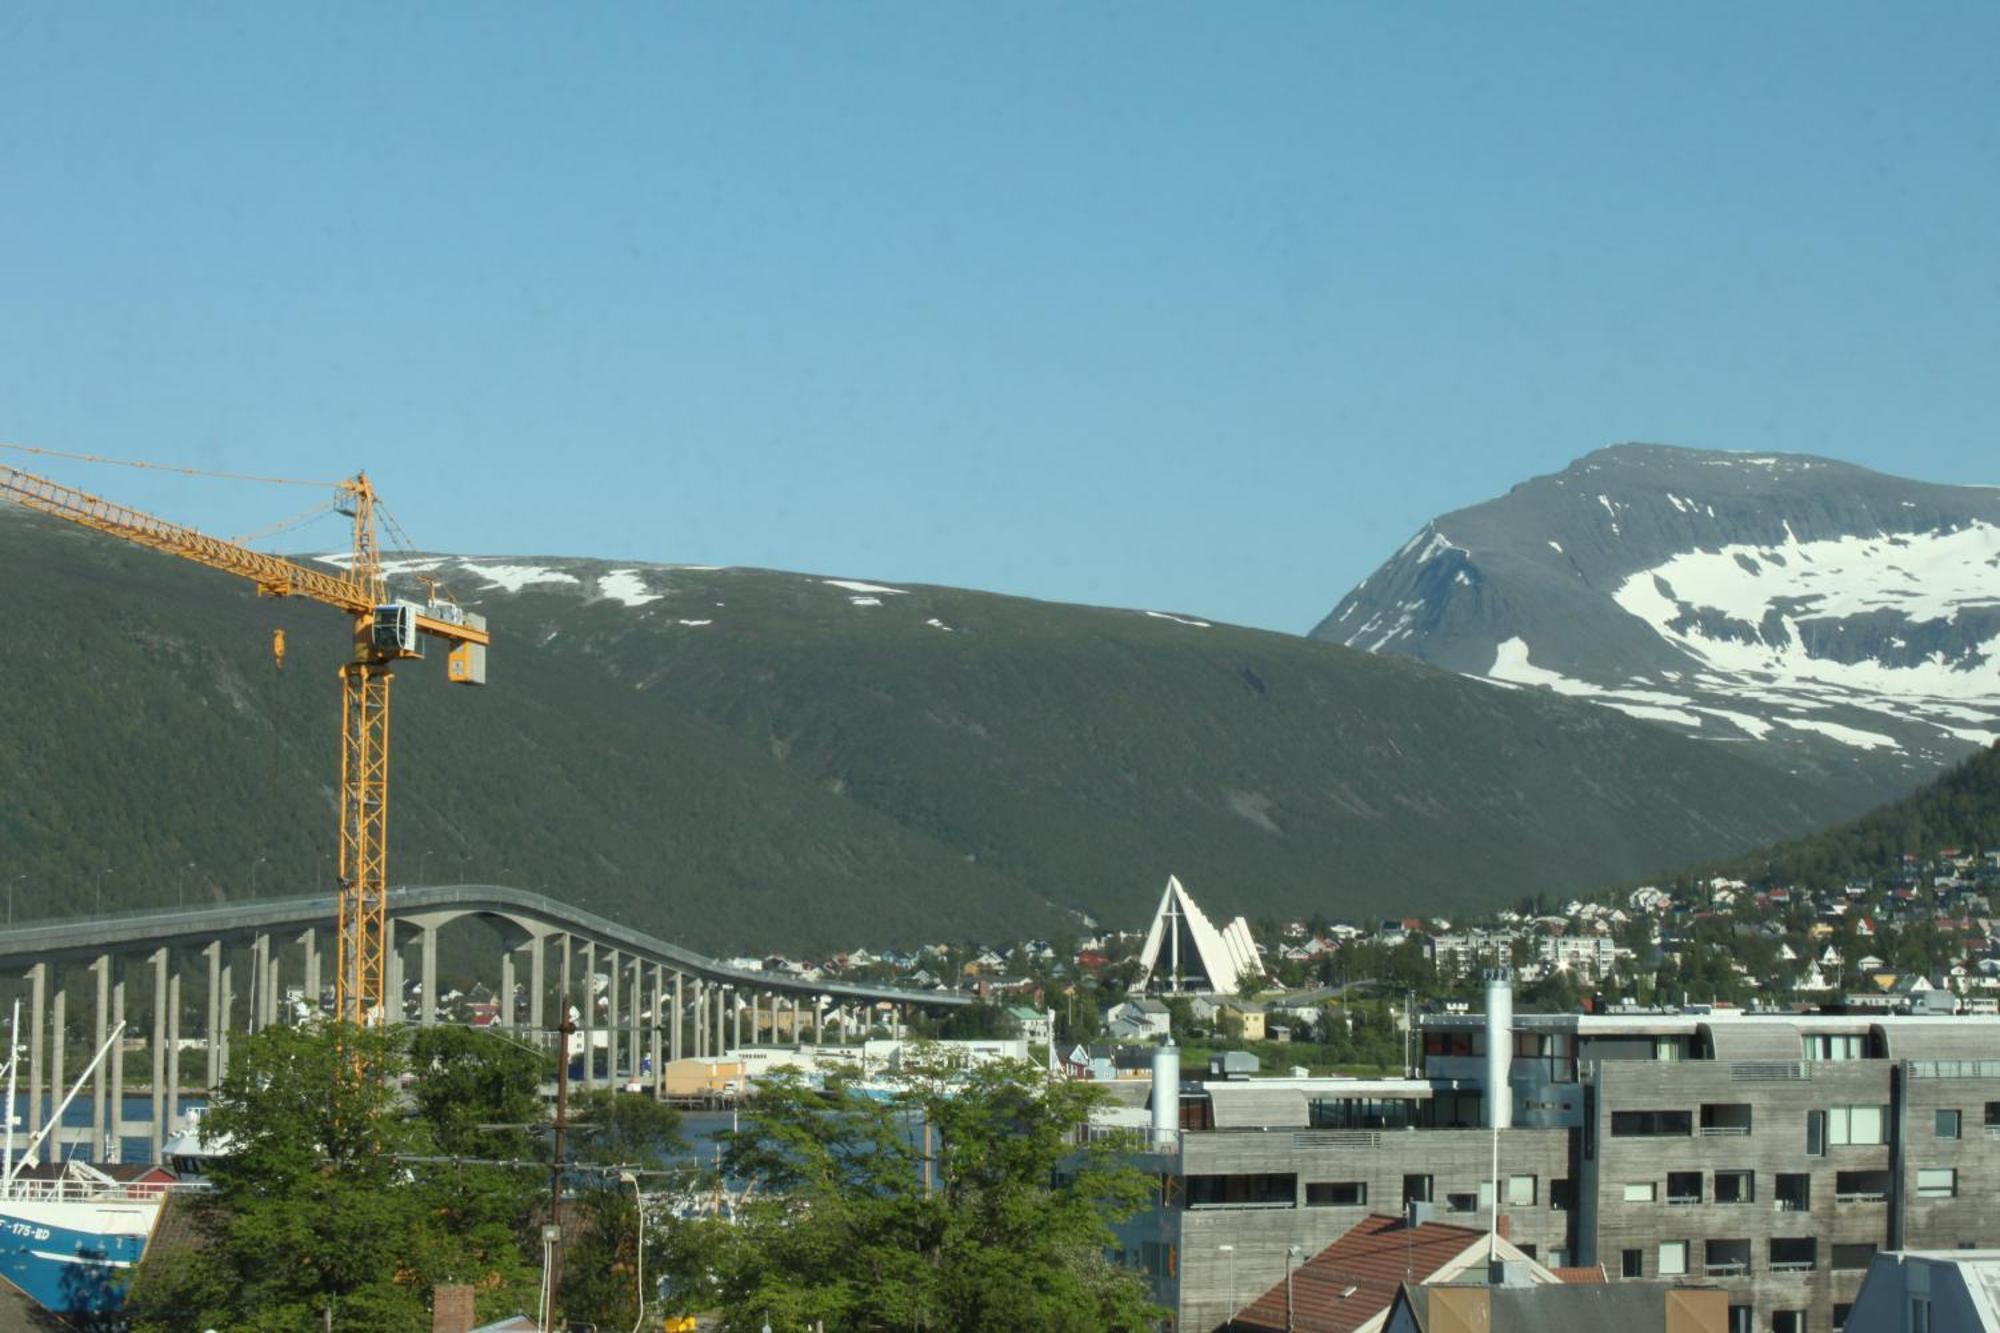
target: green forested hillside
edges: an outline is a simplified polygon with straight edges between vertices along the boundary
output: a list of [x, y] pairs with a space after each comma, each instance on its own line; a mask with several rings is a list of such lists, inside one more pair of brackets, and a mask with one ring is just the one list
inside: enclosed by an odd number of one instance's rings
[[2000, 847], [2000, 743], [1979, 752], [1912, 794], [1835, 827], [1723, 862], [1713, 873], [1815, 887], [1835, 887], [1849, 879], [1878, 877], [1897, 869], [1905, 853], [1925, 861], [1948, 847], [1972, 854]]
[[[940, 588], [871, 593], [792, 573], [650, 567], [629, 574], [658, 598], [635, 606], [608, 596], [603, 563], [545, 560], [550, 579], [504, 592], [468, 563], [443, 571], [496, 631], [489, 689], [446, 687], [440, 662], [407, 665], [397, 680], [392, 875], [398, 881], [496, 880], [544, 890], [708, 949], [794, 948], [1062, 930], [1075, 906], [1136, 926], [1175, 871], [1214, 914], [1442, 910], [1576, 889], [1758, 844], [1850, 813], [1811, 786], [1596, 708], [1288, 636]], [[325, 607], [259, 599], [227, 577], [0, 508], [0, 680], [0, 874], [15, 882], [20, 916], [138, 905], [302, 892], [328, 881], [336, 768], [334, 668], [345, 654], [345, 624]], [[280, 623], [291, 641], [284, 675], [273, 672], [267, 640]]]

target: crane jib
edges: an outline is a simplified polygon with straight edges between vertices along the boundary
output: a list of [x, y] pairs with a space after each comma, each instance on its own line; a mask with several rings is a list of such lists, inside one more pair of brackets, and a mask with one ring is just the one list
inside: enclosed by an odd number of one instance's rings
[[[341, 667], [342, 727], [335, 1018], [358, 1025], [392, 1020], [399, 997], [388, 994], [384, 964], [390, 944], [386, 919], [390, 684], [395, 660], [421, 657], [423, 637], [436, 637], [450, 644], [447, 675], [451, 683], [485, 685], [488, 635], [484, 618], [435, 596], [425, 604], [389, 599], [382, 574], [372, 485], [363, 473], [339, 485], [354, 521], [354, 547], [348, 566], [335, 575], [215, 537], [0, 464], [0, 497], [77, 525], [250, 580], [263, 595], [310, 598], [354, 616], [362, 631], [362, 652]], [[273, 643], [282, 661], [282, 638]]]

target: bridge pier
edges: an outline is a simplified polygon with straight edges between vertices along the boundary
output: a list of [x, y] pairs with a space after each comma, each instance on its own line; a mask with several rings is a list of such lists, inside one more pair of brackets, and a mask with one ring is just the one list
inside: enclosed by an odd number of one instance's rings
[[65, 1093], [66, 1023], [66, 988], [59, 970], [55, 975], [55, 984], [50, 1004], [52, 1032], [51, 1071], [50, 1092], [52, 1113], [55, 1105]]
[[606, 1079], [607, 1086], [618, 1087], [621, 1061], [622, 1030], [621, 1019], [621, 985], [622, 959], [619, 950], [609, 949], [606, 962], [607, 984], [606, 1042], [607, 1046]]
[[317, 930], [309, 926], [301, 932], [297, 939], [303, 950], [302, 977], [306, 1003], [310, 1011], [318, 1012], [321, 1001], [321, 975], [320, 956], [317, 947]]
[[683, 1034], [682, 1029], [685, 1015], [684, 998], [684, 975], [678, 970], [674, 971], [670, 1034], [670, 1061], [679, 1062], [683, 1053]]
[[438, 926], [434, 923], [426, 921], [418, 924], [420, 984], [419, 1024], [425, 1027], [435, 1026], [437, 1018], [437, 944]]
[[151, 1160], [158, 1163], [164, 1139], [169, 1094], [166, 1068], [169, 953], [167, 946], [161, 946], [151, 953], [153, 1002], [151, 1052], [151, 1078], [152, 1088], [149, 1129]]
[[635, 953], [627, 957], [629, 1006], [628, 1053], [628, 1078], [635, 1082], [640, 1080], [644, 1054], [644, 1030], [646, 1023], [645, 1011], [644, 962]]
[[30, 1136], [39, 1131], [43, 1117], [42, 1090], [46, 1068], [44, 1058], [47, 989], [50, 967], [46, 962], [38, 962], [28, 969], [30, 992], [30, 1023], [28, 1043], [29, 1074], [28, 1087], [28, 1129]]
[[547, 936], [537, 936], [530, 941], [530, 986], [528, 1023], [531, 1030], [539, 1035], [545, 1028], [546, 968]]
[[664, 965], [657, 962], [651, 964], [651, 999], [648, 1012], [650, 1030], [650, 1054], [653, 1088], [657, 1089], [663, 1073], [661, 1016], [665, 978]]
[[814, 1046], [818, 1047], [824, 1044], [824, 1025], [826, 996], [814, 995]]
[[[93, 1055], [105, 1045], [110, 1032], [110, 997], [112, 964], [109, 955], [99, 954], [89, 967], [95, 981], [95, 1003], [92, 1017], [95, 1037], [92, 1047]], [[91, 1074], [92, 1135], [89, 1159], [95, 1163], [103, 1160], [107, 1112], [108, 1072], [105, 1061], [99, 1060]], [[50, 1155], [52, 1160], [61, 1155], [57, 1152]]]
[[580, 1026], [583, 1039], [583, 1072], [582, 1083], [586, 1090], [595, 1086], [595, 1025], [596, 1001], [595, 978], [595, 943], [587, 938], [583, 941], [583, 992], [581, 1005], [582, 1017]]
[[[181, 1017], [182, 985], [179, 973], [173, 973], [167, 980], [167, 1039], [165, 1100], [155, 1133], [163, 1141], [178, 1117], [181, 1068]], [[160, 1156], [156, 1149], [155, 1160]]]
[[[105, 1161], [116, 1163], [122, 1160], [124, 1081], [123, 1037], [122, 1032], [117, 1047], [112, 1053], [109, 1086], [111, 1136], [106, 1148]], [[112, 1008], [111, 1015], [113, 1030], [122, 1030], [126, 1020], [126, 982], [121, 974], [113, 981], [111, 997]]]
[[258, 932], [253, 936], [251, 955], [251, 992], [246, 1027], [252, 1033], [262, 1031], [267, 1024], [266, 1012], [269, 1002], [270, 962], [271, 952], [268, 932]]
[[219, 1080], [221, 1049], [219, 1030], [219, 1019], [222, 1006], [221, 959], [221, 941], [216, 939], [202, 949], [208, 963], [206, 1016], [204, 1032], [206, 1040], [206, 1068], [204, 1078], [204, 1088], [212, 1094]]

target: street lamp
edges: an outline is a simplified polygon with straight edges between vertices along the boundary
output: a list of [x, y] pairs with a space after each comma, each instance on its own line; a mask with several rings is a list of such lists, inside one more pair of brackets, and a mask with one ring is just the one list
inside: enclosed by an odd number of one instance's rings
[[268, 862], [268, 857], [261, 856], [251, 863], [250, 880], [251, 898], [255, 899], [257, 895], [257, 874], [260, 868]]
[[427, 861], [431, 851], [428, 847], [420, 852], [419, 865], [419, 884], [427, 883]]
[[621, 1183], [630, 1185], [634, 1192], [637, 1233], [637, 1271], [636, 1296], [638, 1304], [638, 1312], [633, 1328], [633, 1333], [638, 1333], [644, 1320], [644, 1284], [643, 1273], [644, 1225], [643, 1204], [640, 1193], [638, 1176], [629, 1171], [621, 1171], [618, 1176]]
[[96, 876], [96, 916], [101, 918], [103, 914], [102, 907], [102, 888], [104, 876], [111, 871], [112, 867], [107, 866], [99, 869]]
[[25, 873], [12, 878], [8, 885], [7, 914], [7, 925], [11, 929], [14, 913], [14, 896], [16, 887], [24, 883], [27, 876]]

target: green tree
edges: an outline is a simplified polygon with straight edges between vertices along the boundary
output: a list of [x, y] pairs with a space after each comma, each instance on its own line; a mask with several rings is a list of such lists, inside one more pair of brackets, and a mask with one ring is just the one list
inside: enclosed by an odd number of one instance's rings
[[838, 1081], [824, 1093], [782, 1076], [762, 1085], [756, 1109], [729, 1148], [727, 1172], [755, 1189], [736, 1226], [706, 1224], [676, 1257], [676, 1282], [688, 1306], [720, 1305], [723, 1328], [731, 1333], [824, 1321], [830, 1333], [867, 1333], [874, 1330], [1048, 1330], [1052, 1333], [1150, 1329], [1159, 1316], [1136, 1276], [1105, 1261], [1111, 1223], [1137, 1208], [1149, 1189], [1144, 1177], [1103, 1148], [1077, 1149], [1073, 1139], [1102, 1090], [1049, 1076], [1032, 1065], [1008, 1061], [967, 1069], [920, 1058], [888, 1099], [876, 1099]]
[[220, 1328], [290, 1330], [317, 1326], [330, 1314], [337, 1326], [388, 1330], [428, 1328], [430, 1292], [438, 1283], [467, 1282], [481, 1289], [481, 1310], [500, 1313], [532, 1305], [538, 1276], [516, 1241], [515, 1193], [501, 1168], [435, 1163], [434, 1125], [407, 1110], [397, 1090], [409, 1064], [398, 1035], [330, 1027], [309, 1031], [278, 1027], [241, 1039], [205, 1124], [208, 1134], [229, 1147], [210, 1169], [216, 1190], [199, 1204], [195, 1222], [205, 1243], [141, 1273], [126, 1307], [136, 1329]]

